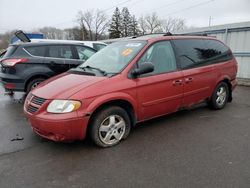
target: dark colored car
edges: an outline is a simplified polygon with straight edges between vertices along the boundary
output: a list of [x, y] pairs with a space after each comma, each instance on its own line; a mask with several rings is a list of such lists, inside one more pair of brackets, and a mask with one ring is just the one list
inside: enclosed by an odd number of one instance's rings
[[6, 91], [21, 91], [28, 92], [39, 84], [43, 81], [51, 77], [64, 72], [81, 64], [85, 61], [96, 52], [96, 50], [87, 46], [80, 44], [75, 43], [51, 42], [29, 42], [27, 43], [23, 43], [10, 45], [0, 61], [1, 65], [0, 79]]
[[175, 112], [179, 110], [206, 101], [214, 109], [223, 109], [227, 103], [232, 101], [232, 92], [236, 86], [237, 63], [230, 49], [220, 41], [212, 37], [188, 36], [144, 36], [121, 42], [113, 43], [98, 52], [77, 68], [46, 81], [28, 94], [24, 106], [24, 112], [35, 133], [41, 136], [54, 141], [81, 140], [88, 134], [96, 144], [102, 147], [113, 146], [128, 136], [132, 126], [139, 122]]
[[5, 54], [7, 50], [5, 49], [4, 49], [0, 51], [0, 61], [1, 59]]

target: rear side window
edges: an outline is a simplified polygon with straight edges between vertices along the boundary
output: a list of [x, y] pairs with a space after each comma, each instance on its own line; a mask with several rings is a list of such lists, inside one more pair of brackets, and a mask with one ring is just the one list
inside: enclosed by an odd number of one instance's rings
[[6, 51], [0, 53], [0, 58], [1, 58], [5, 55]]
[[45, 54], [45, 46], [35, 46], [31, 47], [25, 47], [24, 49], [30, 53], [31, 55], [35, 56], [39, 56], [43, 57]]
[[232, 59], [232, 55], [231, 50], [222, 43], [218, 41], [214, 40], [204, 40], [205, 46], [207, 50], [206, 51], [207, 59], [210, 63], [214, 63], [218, 62], [227, 61], [231, 59]]
[[93, 46], [94, 49], [98, 51], [105, 47], [106, 47], [106, 45], [98, 43], [94, 43]]
[[65, 45], [57, 45], [53, 46], [49, 46], [48, 57], [60, 58], [69, 59], [73, 59], [73, 55], [72, 53], [71, 46]]
[[174, 45], [176, 50], [176, 54], [178, 59], [180, 63], [181, 68], [185, 69], [195, 67], [207, 65], [214, 63], [225, 61], [226, 61], [232, 58], [232, 55], [229, 49], [219, 41], [206, 39], [185, 39], [183, 40], [173, 40]]
[[6, 58], [11, 56], [15, 51], [17, 47], [18, 46], [9, 46], [7, 49], [6, 53], [4, 53], [3, 58]]
[[89, 48], [82, 46], [76, 46], [76, 51], [77, 49], [78, 56], [80, 60], [86, 60], [94, 54], [95, 52], [96, 51], [92, 50]]

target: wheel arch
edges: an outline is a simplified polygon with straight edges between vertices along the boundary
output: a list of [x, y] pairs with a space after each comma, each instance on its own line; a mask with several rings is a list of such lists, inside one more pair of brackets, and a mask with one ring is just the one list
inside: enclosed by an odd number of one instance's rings
[[110, 106], [118, 106], [124, 109], [128, 114], [131, 121], [131, 125], [135, 125], [137, 121], [137, 119], [135, 109], [131, 102], [125, 99], [111, 99], [113, 100], [106, 101], [95, 107], [92, 112], [90, 116], [89, 123], [97, 113], [105, 108], [108, 108]]
[[230, 81], [230, 77], [228, 76], [222, 76], [224, 77], [220, 77], [220, 78], [217, 82], [217, 83], [214, 88], [215, 89], [219, 83], [224, 82], [228, 85], [229, 92], [228, 101], [229, 102], [233, 101], [232, 100], [232, 85]]
[[232, 85], [229, 79], [228, 78], [224, 78], [221, 82], [225, 82], [228, 86], [229, 94], [228, 98], [228, 102], [231, 102], [232, 100]]
[[25, 85], [25, 93], [27, 90], [27, 88], [30, 82], [35, 79], [42, 78], [47, 79], [51, 76], [44, 74], [37, 74], [32, 76], [31, 76], [26, 80]]

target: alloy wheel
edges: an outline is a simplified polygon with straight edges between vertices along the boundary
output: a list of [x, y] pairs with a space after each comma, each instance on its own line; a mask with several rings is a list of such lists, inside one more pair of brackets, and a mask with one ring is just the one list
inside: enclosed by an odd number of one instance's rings
[[117, 115], [111, 115], [104, 119], [104, 120], [101, 124], [99, 130], [99, 137], [100, 139], [104, 144], [111, 145], [118, 143], [122, 138], [124, 136], [126, 125], [125, 121], [121, 116]]
[[223, 106], [225, 102], [227, 97], [227, 93], [225, 87], [221, 86], [222, 87], [219, 87], [216, 93], [217, 97], [216, 98], [216, 102], [219, 106]]

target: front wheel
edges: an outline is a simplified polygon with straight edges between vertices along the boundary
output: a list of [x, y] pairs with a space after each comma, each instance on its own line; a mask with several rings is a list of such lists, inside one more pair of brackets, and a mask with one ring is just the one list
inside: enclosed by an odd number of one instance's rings
[[220, 82], [222, 83], [219, 83], [215, 89], [209, 102], [209, 106], [213, 109], [217, 109], [216, 110], [224, 108], [228, 100], [229, 95], [229, 91], [228, 86], [225, 82]]
[[111, 106], [100, 111], [96, 114], [94, 116], [90, 125], [90, 135], [92, 139], [98, 146], [105, 147], [109, 147], [118, 144], [121, 140], [126, 138], [128, 135], [130, 131], [131, 124], [130, 119], [127, 113], [123, 108], [116, 106]]

